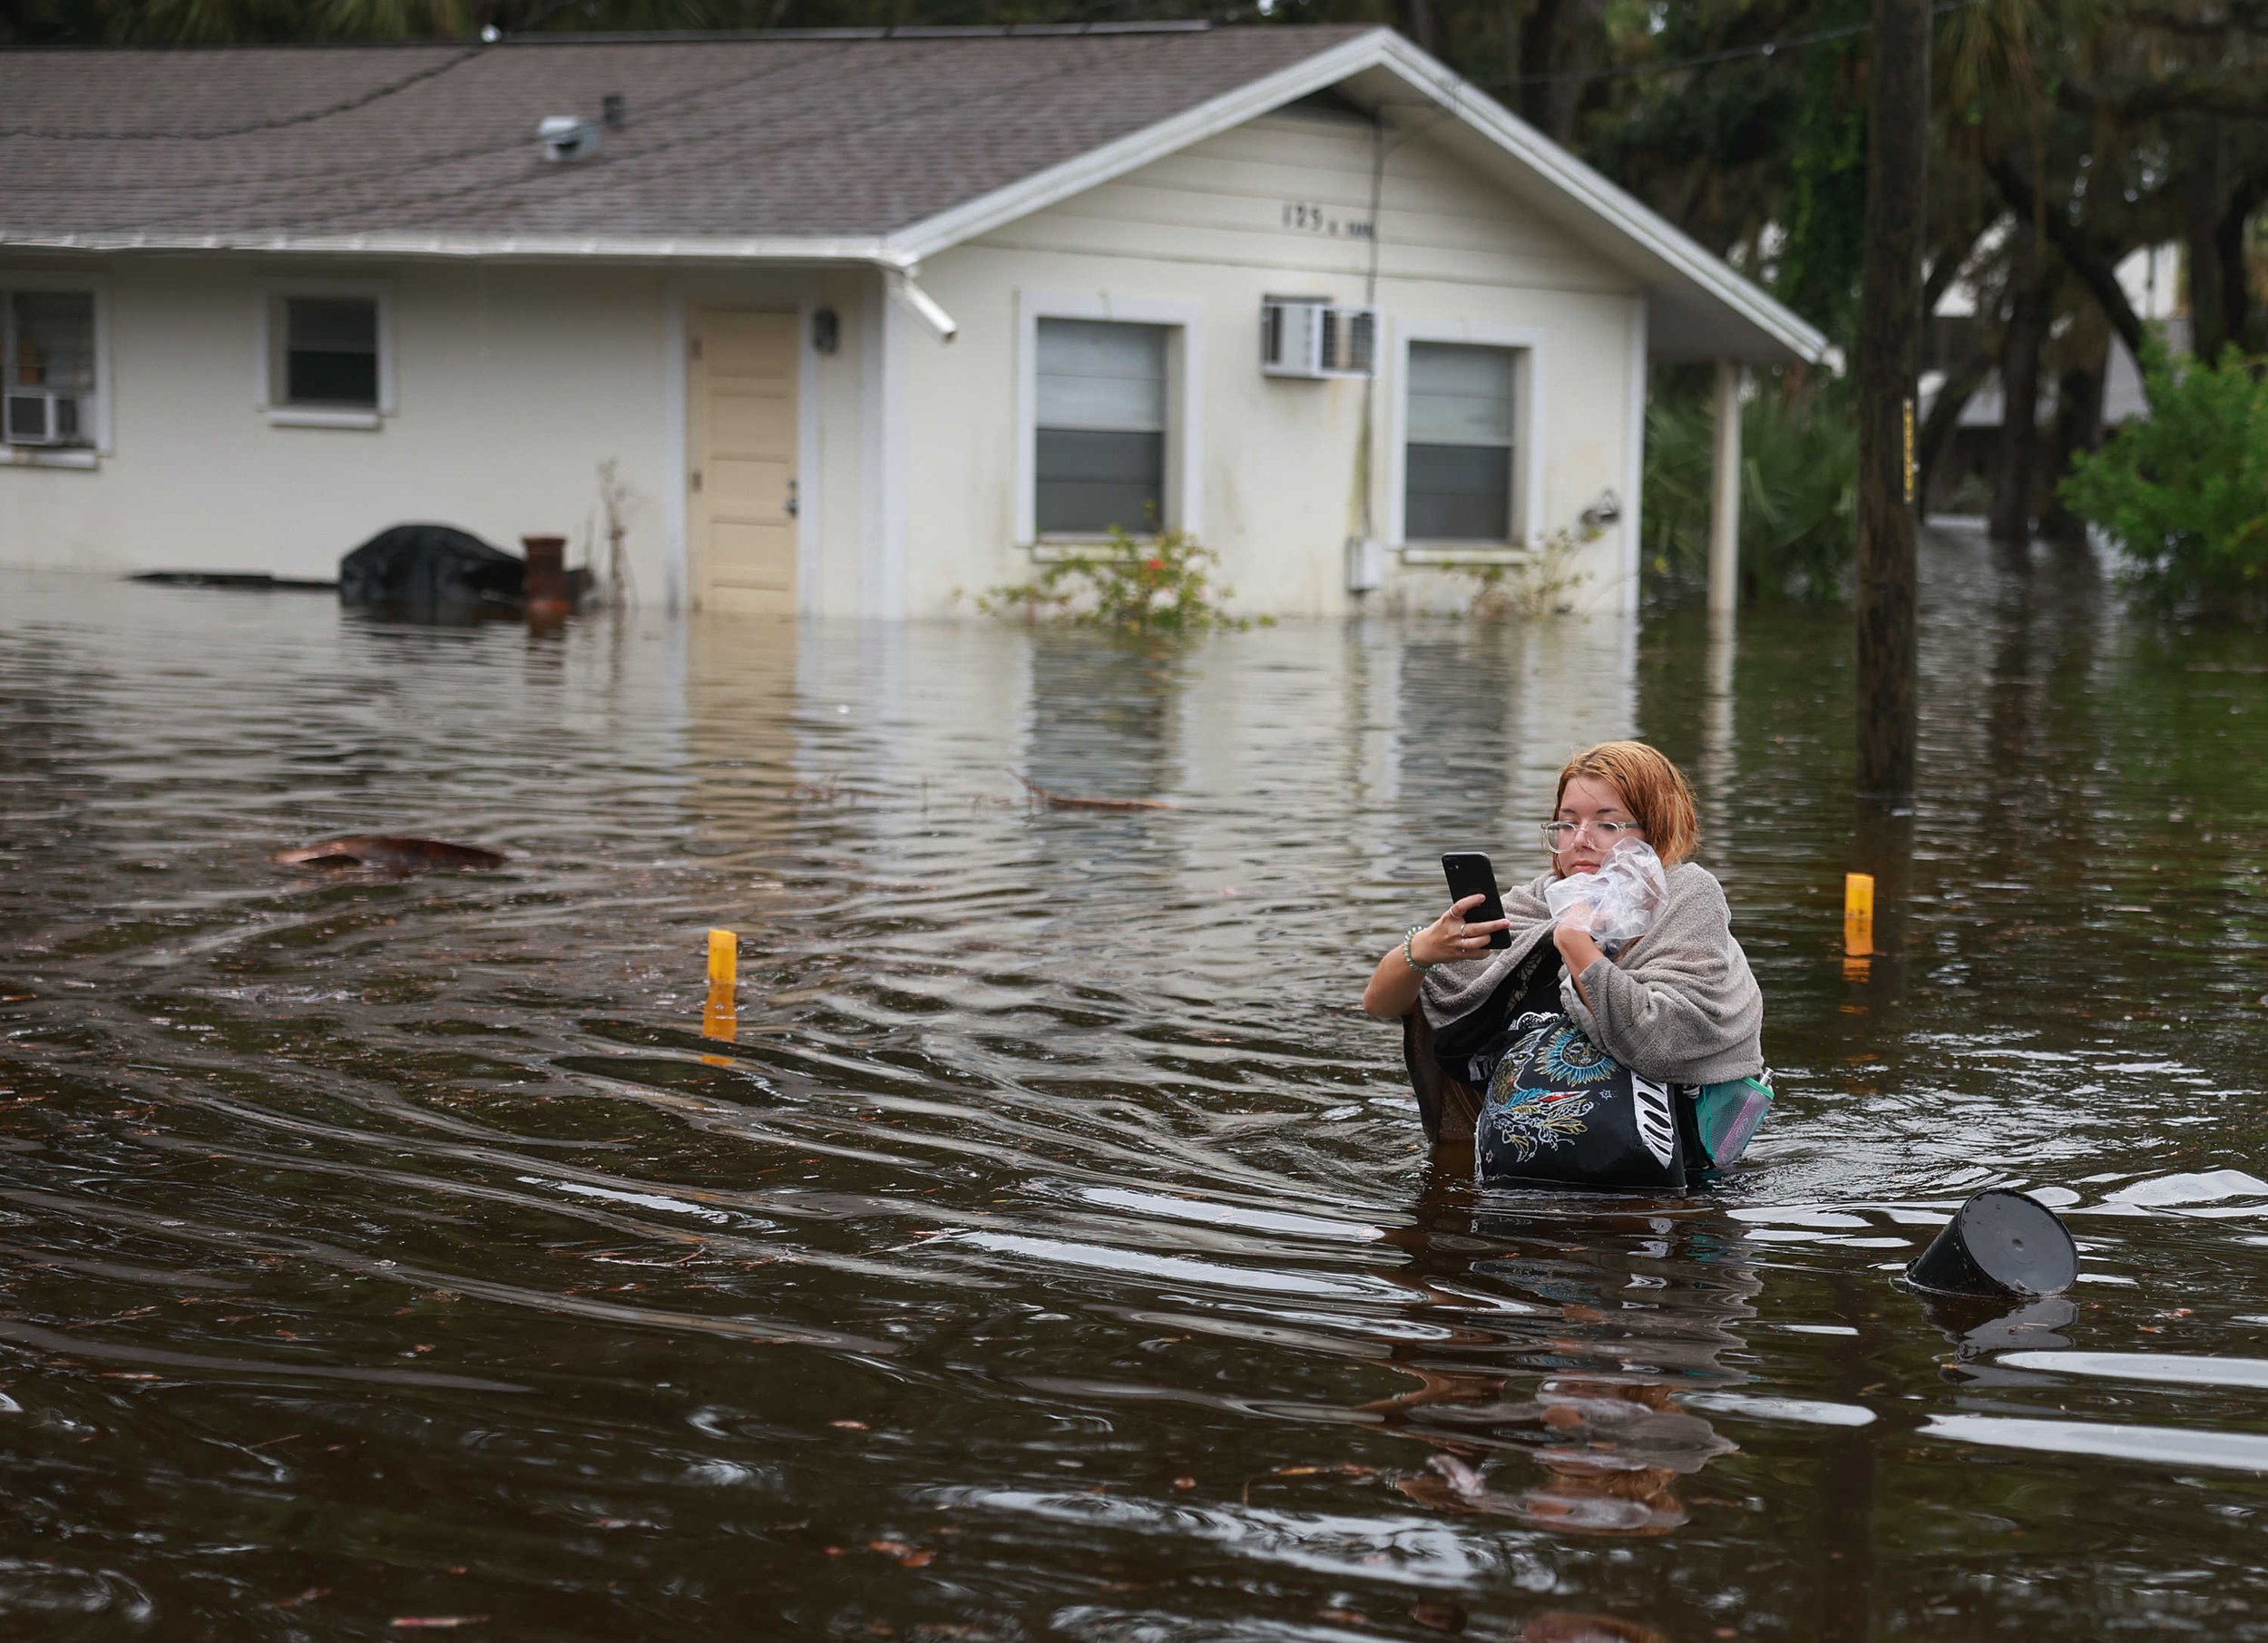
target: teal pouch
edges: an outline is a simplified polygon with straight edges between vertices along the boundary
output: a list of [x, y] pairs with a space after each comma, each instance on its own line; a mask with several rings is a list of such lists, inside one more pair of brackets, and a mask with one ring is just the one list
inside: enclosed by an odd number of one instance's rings
[[1754, 1077], [1700, 1087], [1696, 1095], [1696, 1119], [1700, 1138], [1714, 1166], [1726, 1168], [1739, 1159], [1769, 1110], [1774, 1093], [1768, 1083]]

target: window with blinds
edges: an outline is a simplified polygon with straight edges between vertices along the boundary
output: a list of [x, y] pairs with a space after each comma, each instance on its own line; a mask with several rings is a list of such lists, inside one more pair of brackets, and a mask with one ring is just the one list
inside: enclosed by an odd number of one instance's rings
[[276, 299], [280, 323], [273, 328], [280, 346], [271, 365], [275, 378], [271, 403], [279, 406], [376, 410], [379, 403], [379, 324], [377, 301], [371, 297], [286, 296]]
[[1167, 327], [1105, 321], [1041, 318], [1037, 323], [1035, 524], [1041, 535], [1100, 535], [1113, 526], [1139, 533], [1165, 523], [1164, 493], [1167, 423]]
[[1512, 541], [1517, 350], [1501, 347], [1413, 342], [1408, 352], [1403, 536], [1405, 540], [1503, 543]]

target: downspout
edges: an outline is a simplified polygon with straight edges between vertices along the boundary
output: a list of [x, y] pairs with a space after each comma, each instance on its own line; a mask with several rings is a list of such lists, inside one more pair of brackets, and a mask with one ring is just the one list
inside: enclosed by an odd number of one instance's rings
[[[1376, 538], [1373, 479], [1374, 410], [1383, 355], [1381, 330], [1374, 319], [1372, 370], [1365, 381], [1356, 457], [1355, 486], [1359, 503], [1359, 534], [1365, 544]], [[1371, 229], [1364, 304], [1375, 312], [1380, 264], [1380, 219], [1385, 157], [1385, 111], [1383, 106], [1373, 111], [1374, 149], [1369, 211]]]
[[943, 343], [952, 343], [957, 336], [959, 325], [917, 281], [918, 262], [882, 259], [877, 262], [884, 274], [887, 292], [931, 328]]

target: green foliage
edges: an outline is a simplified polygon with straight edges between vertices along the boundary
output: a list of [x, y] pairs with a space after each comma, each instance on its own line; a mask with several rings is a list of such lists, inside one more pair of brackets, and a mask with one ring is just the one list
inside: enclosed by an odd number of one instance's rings
[[1856, 340], [1858, 297], [1864, 244], [1866, 107], [1860, 68], [1864, 55], [1855, 40], [1818, 46], [1804, 54], [1804, 101], [1790, 137], [1788, 158], [1794, 200], [1773, 280], [1776, 294], [1813, 323], [1846, 344]]
[[[1744, 406], [1740, 562], [1742, 602], [1835, 602], [1846, 598], [1855, 555], [1857, 432], [1853, 385], [1848, 380], [1792, 376], [1777, 381], [1768, 377]], [[1685, 381], [1667, 371], [1657, 377], [1647, 412], [1642, 562], [1647, 601], [1659, 604], [1683, 603], [1706, 591], [1712, 497], [1714, 408], [1705, 373]]]
[[1589, 573], [1574, 568], [1582, 544], [1595, 538], [1595, 531], [1580, 535], [1563, 530], [1546, 537], [1525, 560], [1452, 567], [1472, 579], [1476, 585], [1467, 613], [1478, 621], [1533, 620], [1570, 611], [1575, 592], [1589, 580]]
[[1179, 530], [1162, 531], [1153, 538], [1138, 539], [1114, 526], [1107, 544], [1090, 552], [1073, 552], [1042, 565], [1031, 582], [997, 587], [978, 597], [977, 607], [988, 614], [1035, 621], [1045, 615], [1076, 623], [1138, 632], [1249, 628], [1251, 621], [1227, 614], [1222, 606], [1235, 590], [1215, 582], [1219, 555]]
[[2215, 365], [2170, 356], [2162, 340], [2153, 338], [2142, 361], [2150, 409], [2146, 420], [2129, 421], [2098, 453], [2078, 455], [2059, 493], [2069, 508], [2119, 544], [2131, 582], [2161, 605], [2268, 622], [2268, 360], [2246, 359], [2232, 346]]

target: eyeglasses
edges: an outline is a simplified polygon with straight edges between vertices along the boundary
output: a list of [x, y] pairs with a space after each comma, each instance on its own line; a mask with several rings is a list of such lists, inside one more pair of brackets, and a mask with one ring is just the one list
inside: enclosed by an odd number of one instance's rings
[[1595, 820], [1585, 822], [1549, 821], [1540, 825], [1540, 829], [1549, 851], [1556, 855], [1563, 852], [1572, 845], [1577, 835], [1587, 828], [1604, 849], [1609, 849], [1624, 836], [1642, 836], [1645, 830], [1639, 824]]

